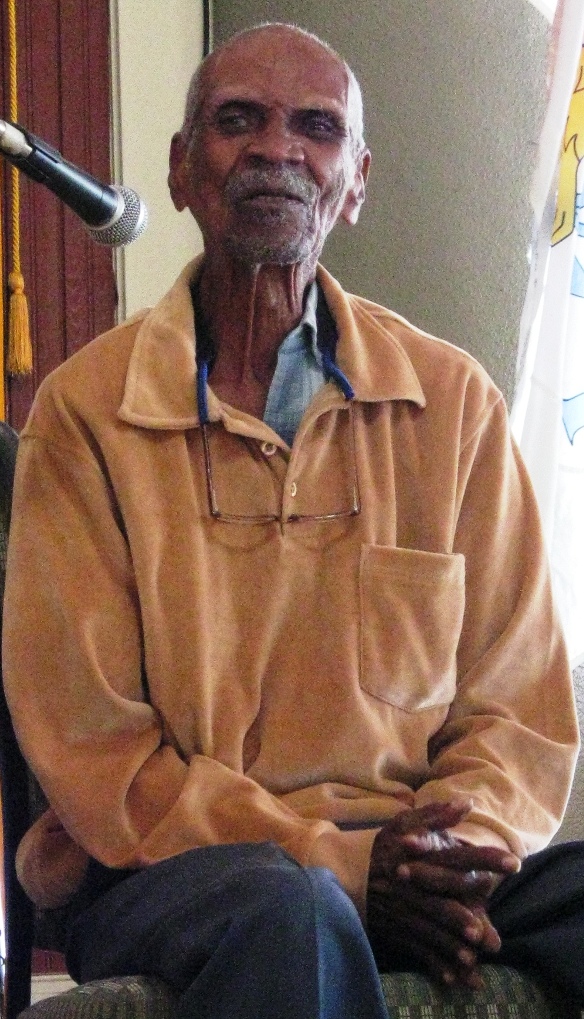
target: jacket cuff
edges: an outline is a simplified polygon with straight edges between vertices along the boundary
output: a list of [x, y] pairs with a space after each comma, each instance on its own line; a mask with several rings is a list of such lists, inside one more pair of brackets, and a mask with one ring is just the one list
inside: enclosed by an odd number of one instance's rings
[[28, 897], [41, 909], [56, 909], [66, 904], [81, 885], [87, 867], [88, 857], [84, 850], [73, 841], [63, 827], [54, 811], [49, 808], [26, 833], [18, 848], [16, 856], [16, 871], [18, 879]]
[[311, 848], [306, 864], [307, 866], [328, 868], [333, 872], [356, 907], [365, 926], [368, 876], [373, 843], [379, 828], [349, 831], [333, 830], [322, 833]]

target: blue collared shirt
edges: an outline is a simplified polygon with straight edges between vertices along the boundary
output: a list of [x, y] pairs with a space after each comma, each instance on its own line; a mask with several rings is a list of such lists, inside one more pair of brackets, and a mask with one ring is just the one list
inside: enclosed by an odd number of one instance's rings
[[269, 391], [263, 420], [291, 447], [301, 419], [309, 403], [325, 382], [323, 370], [322, 357], [317, 345], [317, 327], [316, 312], [318, 297], [318, 285], [314, 281], [308, 292], [301, 321], [284, 339], [279, 349], [276, 367]]

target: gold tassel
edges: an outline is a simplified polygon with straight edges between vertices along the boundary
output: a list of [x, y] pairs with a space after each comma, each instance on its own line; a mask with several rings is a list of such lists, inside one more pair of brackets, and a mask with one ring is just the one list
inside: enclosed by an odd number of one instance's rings
[[9, 315], [9, 337], [7, 370], [10, 375], [22, 375], [30, 373], [32, 369], [32, 349], [30, 336], [29, 317], [27, 297], [24, 292], [24, 280], [21, 272], [11, 271], [8, 280], [10, 290]]
[[[32, 372], [32, 348], [30, 332], [28, 305], [20, 263], [20, 195], [18, 170], [13, 166], [11, 170], [12, 194], [12, 269], [8, 279], [10, 289], [7, 370], [10, 375], [23, 375]], [[9, 16], [10, 114], [12, 121], [17, 121], [17, 79], [16, 0], [9, 0], [8, 7]]]

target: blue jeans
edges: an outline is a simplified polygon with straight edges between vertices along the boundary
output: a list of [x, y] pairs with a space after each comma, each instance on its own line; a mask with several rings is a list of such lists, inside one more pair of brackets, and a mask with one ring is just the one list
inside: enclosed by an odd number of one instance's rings
[[334, 1019], [387, 1019], [387, 1012], [374, 958], [358, 913], [332, 873], [324, 868], [303, 868], [274, 843], [217, 846], [193, 850], [139, 871], [122, 874], [93, 864], [72, 911], [68, 934], [67, 963], [72, 977], [84, 981], [115, 975], [141, 974], [158, 976], [178, 992], [180, 1015], [190, 1019]]

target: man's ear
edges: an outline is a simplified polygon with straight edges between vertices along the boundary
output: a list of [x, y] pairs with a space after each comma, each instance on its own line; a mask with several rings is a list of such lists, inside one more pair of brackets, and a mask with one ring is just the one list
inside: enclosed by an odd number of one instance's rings
[[367, 149], [363, 149], [356, 161], [354, 179], [352, 184], [347, 193], [341, 213], [341, 217], [350, 225], [354, 225], [357, 223], [361, 206], [365, 198], [366, 185], [369, 173], [371, 161], [371, 152]]
[[184, 185], [184, 179], [187, 153], [185, 144], [182, 135], [177, 132], [172, 137], [169, 156], [169, 167], [168, 184], [171, 198], [176, 209], [180, 212], [184, 210], [188, 203], [185, 196]]

